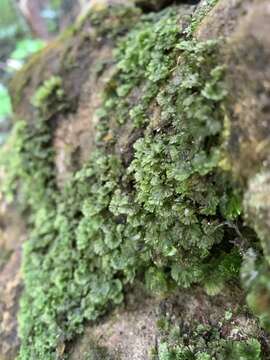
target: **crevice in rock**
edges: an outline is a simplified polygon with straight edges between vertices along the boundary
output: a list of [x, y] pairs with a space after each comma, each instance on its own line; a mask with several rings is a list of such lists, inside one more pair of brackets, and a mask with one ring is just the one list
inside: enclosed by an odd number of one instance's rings
[[196, 5], [198, 4], [202, 1], [200, 0], [152, 0], [139, 0], [135, 1], [136, 5], [142, 9], [144, 13], [146, 13], [154, 11], [159, 11], [164, 8], [171, 5], [176, 4], [178, 5], [182, 3], [182, 4], [191, 5]]

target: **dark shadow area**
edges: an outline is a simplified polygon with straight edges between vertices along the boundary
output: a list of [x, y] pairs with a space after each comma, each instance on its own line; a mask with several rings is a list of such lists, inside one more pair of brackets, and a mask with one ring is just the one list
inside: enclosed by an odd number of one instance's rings
[[199, 4], [201, 0], [161, 0], [157, 1], [141, 0], [137, 0], [136, 2], [137, 6], [138, 6], [146, 13], [154, 11], [158, 11], [166, 7], [167, 6], [174, 4], [180, 4], [195, 5]]

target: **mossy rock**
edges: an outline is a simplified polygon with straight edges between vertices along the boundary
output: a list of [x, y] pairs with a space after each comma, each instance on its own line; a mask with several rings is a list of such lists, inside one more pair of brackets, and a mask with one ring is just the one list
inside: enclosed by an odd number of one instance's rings
[[[21, 343], [19, 360], [44, 359], [68, 359], [75, 341], [84, 331], [85, 325], [100, 326], [99, 319], [122, 304], [137, 282], [155, 299], [164, 299], [183, 288], [191, 288], [190, 297], [224, 296], [229, 291], [244, 295], [240, 282], [240, 268], [249, 248], [254, 247], [262, 264], [262, 247], [258, 237], [265, 241], [256, 225], [265, 230], [267, 224], [257, 222], [257, 212], [248, 227], [244, 219], [252, 217], [253, 193], [246, 193], [248, 181], [261, 169], [263, 159], [267, 161], [267, 135], [260, 126], [253, 126], [250, 134], [246, 126], [252, 124], [236, 106], [241, 99], [257, 99], [255, 114], [249, 106], [251, 119], [268, 110], [262, 107], [257, 89], [263, 76], [268, 80], [266, 60], [269, 48], [267, 38], [257, 33], [259, 18], [266, 22], [261, 3], [245, 1], [249, 13], [236, 12], [233, 1], [225, 8], [238, 16], [229, 32], [222, 26], [216, 30], [223, 1], [209, 0], [197, 5], [173, 5], [155, 13], [144, 14], [141, 9], [122, 1], [95, 3], [89, 13], [72, 29], [31, 60], [12, 82], [13, 102], [17, 116], [25, 121], [17, 121], [2, 162], [9, 169], [3, 185], [7, 198], [17, 200], [23, 214], [27, 216], [29, 237], [24, 247], [23, 273], [25, 287], [19, 315]], [[267, 354], [266, 335], [261, 333], [255, 319], [249, 315], [254, 321], [254, 332], [230, 348], [231, 356], [249, 359], [244, 353], [251, 353], [255, 359]], [[217, 356], [221, 345], [212, 344], [219, 339], [214, 337], [208, 350], [206, 341], [201, 350], [191, 342], [193, 354], [204, 359]], [[177, 342], [161, 347], [161, 359], [175, 355], [185, 336], [180, 336]], [[231, 335], [224, 332], [220, 335], [224, 346], [230, 345]], [[89, 356], [99, 356], [91, 338], [89, 342]], [[252, 274], [254, 264], [248, 263], [242, 274]], [[214, 334], [218, 326], [210, 323], [209, 336]], [[245, 152], [252, 139], [256, 151]], [[259, 52], [262, 56], [259, 70], [255, 61]], [[190, 321], [186, 333], [192, 333], [195, 325]], [[255, 294], [256, 283], [246, 285]], [[203, 32], [206, 24], [216, 29]], [[239, 65], [240, 54], [245, 54], [245, 60]], [[228, 40], [217, 39], [224, 32]], [[197, 293], [198, 287], [209, 295]], [[180, 306], [186, 308], [186, 299]], [[250, 69], [255, 73], [247, 76]], [[240, 312], [245, 310], [242, 302]]]

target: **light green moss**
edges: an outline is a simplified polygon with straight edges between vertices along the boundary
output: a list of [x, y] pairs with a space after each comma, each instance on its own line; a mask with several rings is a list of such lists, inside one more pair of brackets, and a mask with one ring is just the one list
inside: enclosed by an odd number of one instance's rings
[[[59, 76], [54, 76], [49, 79], [45, 81], [43, 85], [39, 87], [34, 96], [32, 100], [32, 105], [39, 109], [45, 119], [46, 113], [52, 110], [60, 110], [64, 103], [64, 92], [62, 88], [62, 80]], [[54, 107], [57, 106], [57, 109]]]

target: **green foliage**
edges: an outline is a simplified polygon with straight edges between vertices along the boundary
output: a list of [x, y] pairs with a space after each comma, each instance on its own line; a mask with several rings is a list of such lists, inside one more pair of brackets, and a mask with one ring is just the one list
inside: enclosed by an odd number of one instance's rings
[[0, 21], [0, 40], [4, 40], [11, 39], [17, 36], [20, 31], [22, 30], [20, 22], [18, 22], [17, 14], [15, 10], [12, 5], [10, 0], [1, 0], [0, 7], [0, 14], [1, 12]]
[[16, 43], [16, 47], [14, 51], [11, 53], [10, 58], [16, 60], [24, 60], [29, 56], [43, 48], [45, 44], [43, 40], [37, 39], [33, 39], [27, 38], [25, 39], [20, 41]]
[[[149, 106], [158, 93], [159, 87], [170, 75], [177, 57], [176, 46], [182, 31], [177, 22], [178, 17], [173, 9], [165, 11], [158, 15], [152, 15], [142, 16], [141, 20], [127, 36], [125, 40], [121, 41], [115, 52], [115, 56], [117, 60], [118, 73], [111, 80], [108, 84], [104, 96], [104, 105], [100, 112], [100, 122], [99, 126], [100, 136], [104, 135], [108, 128], [108, 124], [114, 122], [118, 125], [122, 125], [130, 119], [135, 127], [143, 127], [148, 121]], [[127, 97], [135, 87], [140, 87], [140, 94], [135, 106], [134, 100], [127, 101]], [[159, 20], [155, 22], [155, 17]]]
[[259, 341], [255, 338], [250, 337], [243, 340], [226, 340], [222, 335], [220, 328], [200, 324], [192, 330], [188, 328], [188, 332], [180, 327], [174, 327], [165, 320], [167, 324], [161, 335], [161, 340], [153, 355], [153, 360], [262, 360], [261, 346]]
[[10, 97], [8, 91], [6, 87], [0, 83], [0, 125], [1, 123], [1, 119], [4, 118], [12, 113], [12, 110]]
[[[18, 123], [10, 144], [12, 160], [8, 191], [16, 189], [16, 184], [22, 184], [18, 195], [31, 214], [29, 221], [29, 238], [24, 247], [23, 271], [25, 284], [19, 320], [21, 341], [20, 360], [52, 360], [58, 358], [62, 344], [83, 331], [83, 325], [86, 320], [95, 320], [109, 308], [122, 302], [125, 284], [131, 284], [136, 277], [144, 279], [151, 292], [164, 293], [178, 286], [187, 287], [194, 283], [204, 284], [214, 295], [213, 284], [218, 283], [221, 290], [226, 281], [238, 275], [240, 255], [227, 241], [236, 235], [227, 228], [228, 221], [233, 221], [239, 214], [239, 199], [226, 173], [218, 166], [222, 158], [221, 137], [223, 126], [222, 102], [226, 94], [222, 81], [224, 69], [217, 64], [218, 43], [212, 42], [199, 43], [193, 40], [186, 40], [182, 30], [178, 25], [178, 16], [174, 9], [156, 14], [143, 16], [140, 22], [120, 43], [115, 55], [119, 71], [106, 86], [103, 107], [99, 110], [100, 119], [97, 148], [83, 168], [75, 173], [63, 191], [57, 191], [53, 158], [50, 117], [67, 106], [61, 78], [53, 77], [45, 82], [37, 91], [33, 99], [39, 118], [34, 124]], [[116, 152], [109, 150], [105, 139], [112, 127], [119, 132], [128, 121], [133, 128], [145, 129], [145, 133], [133, 146], [133, 159], [128, 168]], [[150, 122], [150, 107], [153, 102], [160, 111], [159, 123]], [[134, 104], [132, 91], [137, 87], [143, 91]], [[209, 282], [209, 274], [213, 274]]]

